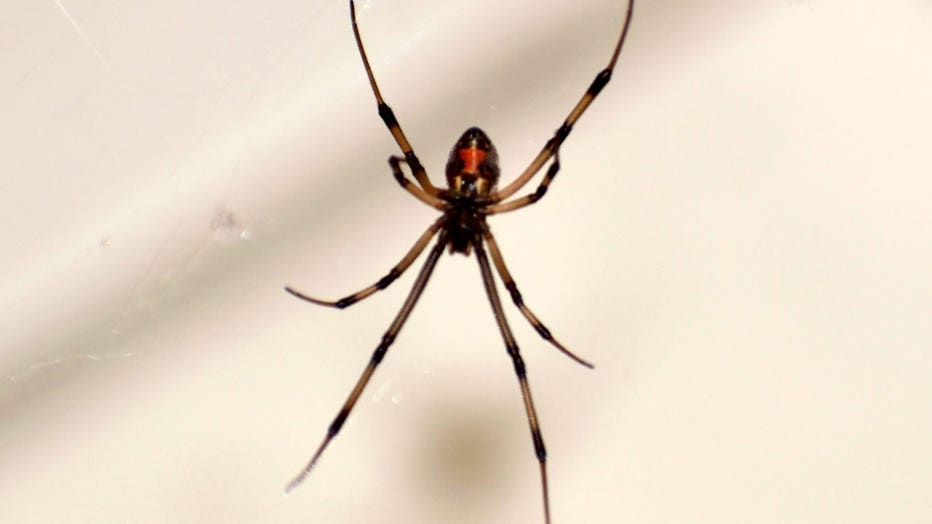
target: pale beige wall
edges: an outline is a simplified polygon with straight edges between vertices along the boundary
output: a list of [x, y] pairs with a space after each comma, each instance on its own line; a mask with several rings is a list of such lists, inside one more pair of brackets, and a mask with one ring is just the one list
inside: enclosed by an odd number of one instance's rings
[[[281, 489], [313, 451], [413, 280], [408, 274], [387, 291], [342, 313], [300, 303], [281, 291], [285, 283], [332, 298], [374, 281], [397, 260], [436, 214], [398, 189], [384, 161], [396, 148], [375, 113], [342, 1], [221, 2], [7, 1], [0, 29], [0, 224], [0, 519], [4, 522], [374, 522], [541, 523], [537, 472], [517, 388], [471, 259], [444, 256], [424, 297], [348, 422], [308, 482], [286, 499]], [[932, 109], [926, 1], [641, 1], [615, 77], [565, 144], [562, 169], [546, 198], [534, 207], [490, 221], [526, 300], [564, 343], [596, 363], [594, 372], [575, 365], [540, 340], [506, 300], [506, 309], [527, 361], [548, 448], [554, 520], [560, 523], [917, 523], [930, 521], [930, 291], [929, 142]], [[438, 184], [447, 150], [463, 128], [479, 124], [496, 140], [507, 181], [533, 156], [607, 59], [624, 10], [621, 1], [397, 2], [364, 6], [359, 18], [383, 91]]]

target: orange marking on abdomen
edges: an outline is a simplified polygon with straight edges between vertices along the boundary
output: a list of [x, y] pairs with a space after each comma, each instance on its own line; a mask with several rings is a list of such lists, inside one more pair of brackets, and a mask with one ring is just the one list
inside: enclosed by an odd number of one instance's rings
[[473, 174], [478, 174], [478, 166], [486, 160], [486, 151], [475, 148], [463, 148], [458, 151], [458, 156], [464, 165], [463, 172]]

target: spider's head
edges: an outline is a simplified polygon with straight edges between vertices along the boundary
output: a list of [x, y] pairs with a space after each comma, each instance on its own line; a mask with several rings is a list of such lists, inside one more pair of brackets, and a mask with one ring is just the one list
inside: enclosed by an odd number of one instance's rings
[[487, 135], [477, 127], [472, 127], [463, 133], [451, 150], [446, 167], [446, 174], [449, 190], [455, 195], [473, 199], [489, 196], [495, 189], [500, 174], [497, 151]]

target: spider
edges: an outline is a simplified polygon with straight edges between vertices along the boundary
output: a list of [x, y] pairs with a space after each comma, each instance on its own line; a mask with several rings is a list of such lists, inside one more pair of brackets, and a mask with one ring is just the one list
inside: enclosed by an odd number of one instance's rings
[[[327, 431], [326, 436], [302, 471], [286, 487], [287, 494], [306, 478], [330, 442], [338, 433], [420, 297], [444, 249], [467, 256], [475, 251], [484, 287], [519, 383], [540, 472], [545, 522], [551, 523], [546, 466], [546, 452], [526, 373], [526, 367], [505, 317], [493, 277], [493, 265], [515, 305], [543, 339], [581, 365], [592, 368], [592, 364], [574, 354], [556, 339], [525, 303], [510, 273], [486, 220], [487, 216], [513, 211], [533, 204], [543, 197], [560, 167], [559, 149], [576, 122], [609, 81], [626, 37], [632, 16], [634, 0], [629, 0], [620, 36], [606, 68], [600, 71], [561, 125], [525, 170], [513, 181], [501, 189], [497, 188], [499, 171], [497, 151], [485, 132], [477, 127], [468, 128], [452, 147], [446, 166], [447, 189], [433, 185], [391, 109], [383, 99], [365, 51], [357, 24], [354, 1], [350, 0], [350, 15], [355, 41], [377, 104], [378, 113], [405, 156], [390, 155], [388, 161], [395, 179], [410, 195], [443, 213], [417, 240], [400, 261], [375, 283], [355, 293], [334, 301], [318, 299], [286, 286], [285, 290], [296, 297], [314, 304], [344, 309], [386, 288], [407, 270], [425, 249], [432, 238], [437, 237], [406, 299], [372, 355], [368, 364]], [[524, 196], [508, 200], [537, 174], [553, 158], [537, 190]], [[402, 163], [409, 168], [416, 183], [410, 180], [402, 170]]]

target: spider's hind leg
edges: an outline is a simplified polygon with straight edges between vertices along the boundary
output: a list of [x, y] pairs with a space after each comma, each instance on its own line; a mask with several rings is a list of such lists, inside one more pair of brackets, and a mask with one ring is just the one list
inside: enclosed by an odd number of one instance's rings
[[388, 160], [395, 179], [400, 186], [416, 198], [428, 205], [441, 211], [445, 211], [447, 207], [446, 202], [442, 199], [427, 192], [406, 178], [401, 168], [402, 163], [410, 164], [405, 158], [393, 155]]
[[418, 183], [426, 194], [433, 196], [439, 195], [440, 190], [430, 182], [425, 170], [409, 142], [392, 110], [383, 99], [367, 56], [358, 27], [354, 1], [350, 0], [350, 8], [352, 27], [358, 50], [368, 77], [371, 88], [376, 99], [379, 115], [404, 154], [404, 159], [411, 168], [414, 176]]
[[559, 149], [554, 150], [554, 159], [536, 190], [526, 196], [509, 201], [500, 202], [489, 207], [485, 210], [487, 215], [498, 214], [511, 211], [522, 208], [535, 203], [545, 195], [551, 182], [558, 172], [560, 168]]

